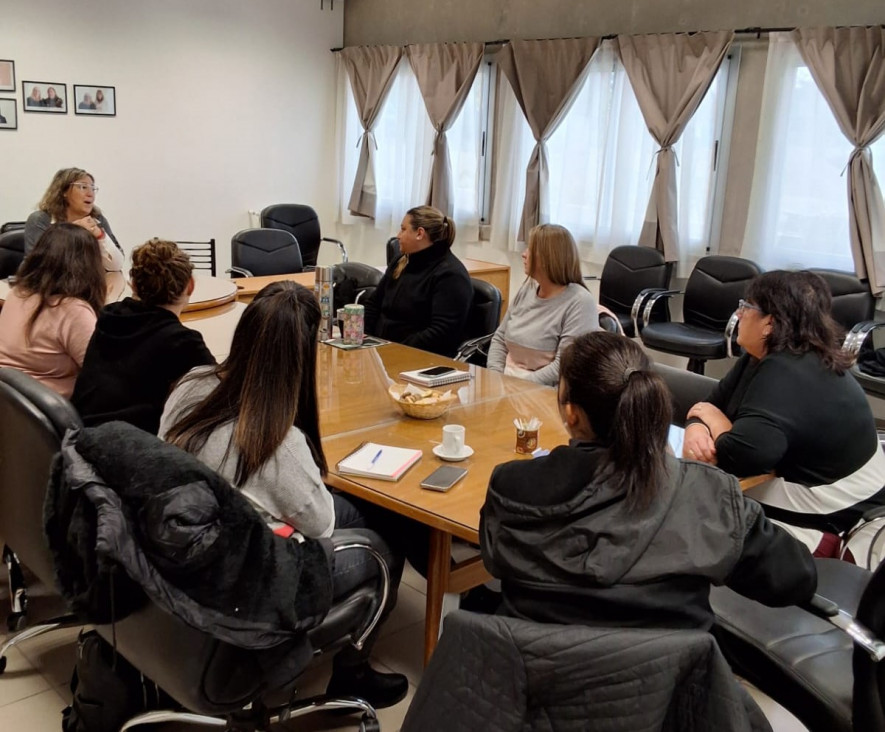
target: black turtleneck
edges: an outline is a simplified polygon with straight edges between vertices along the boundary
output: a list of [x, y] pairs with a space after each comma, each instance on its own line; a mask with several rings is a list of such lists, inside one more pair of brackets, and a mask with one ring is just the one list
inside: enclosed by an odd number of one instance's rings
[[388, 268], [374, 293], [365, 304], [365, 324], [367, 333], [392, 341], [451, 357], [455, 354], [462, 340], [473, 294], [470, 278], [462, 262], [445, 246], [438, 244], [409, 256], [408, 264], [398, 279], [392, 279], [398, 260], [394, 261]]

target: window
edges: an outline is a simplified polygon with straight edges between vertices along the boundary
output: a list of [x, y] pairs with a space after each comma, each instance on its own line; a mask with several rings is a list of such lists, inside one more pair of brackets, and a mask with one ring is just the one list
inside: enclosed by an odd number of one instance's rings
[[[854, 264], [850, 247], [847, 166], [853, 147], [842, 133], [829, 107], [788, 34], [772, 33], [770, 40], [750, 208], [742, 253], [766, 269], [815, 267], [854, 271]], [[885, 139], [881, 138], [871, 146], [874, 169], [879, 180], [885, 176]]]
[[[590, 61], [583, 84], [564, 120], [547, 143], [549, 178], [546, 211], [542, 200], [542, 219], [569, 227], [578, 242], [583, 259], [601, 263], [614, 246], [637, 243], [652, 187], [658, 146], [647, 129], [628, 78], [612, 41], [605, 41]], [[677, 155], [678, 225], [683, 268], [689, 270], [709, 246], [714, 194], [717, 174], [714, 157], [721, 134], [728, 73], [725, 61], [704, 99], [674, 149]], [[492, 241], [514, 248], [524, 195], [525, 169], [535, 143], [508, 83], [501, 83], [500, 153], [497, 163], [495, 208]]]

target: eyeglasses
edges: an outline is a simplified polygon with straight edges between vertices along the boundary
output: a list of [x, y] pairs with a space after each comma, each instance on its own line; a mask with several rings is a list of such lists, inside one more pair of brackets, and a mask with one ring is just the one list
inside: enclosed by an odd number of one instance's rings
[[99, 191], [99, 189], [96, 185], [77, 183], [72, 183], [72, 187], [76, 188], [83, 192], [91, 191], [91, 192], [95, 193]]
[[763, 313], [762, 308], [743, 299], [739, 299], [738, 308], [737, 308], [739, 312], [743, 312], [747, 310], [754, 310], [758, 312]]

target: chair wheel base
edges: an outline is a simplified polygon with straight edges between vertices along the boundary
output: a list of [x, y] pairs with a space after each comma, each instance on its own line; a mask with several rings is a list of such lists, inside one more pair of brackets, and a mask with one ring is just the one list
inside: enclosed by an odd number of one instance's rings
[[380, 732], [381, 727], [377, 718], [374, 718], [364, 715], [361, 719], [359, 727], [359, 732]]

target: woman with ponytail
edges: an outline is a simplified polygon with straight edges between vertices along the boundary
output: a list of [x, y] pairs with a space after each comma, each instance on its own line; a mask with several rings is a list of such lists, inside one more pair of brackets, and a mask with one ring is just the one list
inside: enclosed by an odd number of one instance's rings
[[130, 280], [133, 296], [105, 306], [101, 312], [84, 358], [83, 368], [75, 384], [72, 400], [87, 427], [114, 420], [125, 421], [156, 435], [165, 402], [173, 385], [186, 373], [196, 367], [216, 363], [200, 333], [184, 326], [180, 321], [180, 315], [194, 289], [191, 260], [175, 243], [154, 238], [133, 250]]
[[486, 569], [502, 580], [503, 613], [539, 621], [607, 626], [708, 629], [714, 621], [708, 597], [711, 584], [723, 584], [762, 603], [777, 606], [808, 601], [816, 588], [816, 568], [807, 548], [767, 520], [756, 502], [743, 497], [736, 479], [709, 465], [676, 459], [666, 451], [671, 405], [668, 389], [642, 350], [631, 340], [600, 330], [577, 337], [563, 352], [558, 390], [561, 417], [572, 440], [544, 457], [500, 465], [494, 470], [481, 516], [480, 539]]
[[365, 304], [365, 332], [382, 338], [449, 357], [454, 356], [464, 337], [464, 331], [473, 298], [473, 291], [469, 276], [463, 264], [451, 251], [456, 231], [455, 222], [431, 206], [419, 206], [409, 210], [403, 220], [398, 237], [402, 254], [391, 263], [375, 291]]
[[[283, 281], [270, 284], [257, 293], [237, 324], [227, 359], [216, 367], [194, 369], [181, 380], [168, 399], [160, 424], [160, 437], [194, 455], [240, 490], [276, 534], [284, 536], [329, 537], [336, 528], [363, 529], [367, 525], [361, 513], [347, 498], [330, 492], [322, 482], [328, 466], [320, 439], [316, 380], [317, 336], [321, 314], [314, 292], [296, 283]], [[379, 673], [369, 666], [369, 654], [380, 627], [380, 623], [361, 650], [348, 646], [335, 657], [329, 694], [362, 697], [379, 709], [399, 702], [408, 692], [408, 681], [403, 675]], [[378, 564], [362, 552], [352, 551], [336, 556], [332, 577], [334, 598], [340, 599], [379, 573]], [[404, 562], [373, 532], [369, 540], [385, 557], [391, 573], [391, 591], [384, 613], [394, 607]]]

